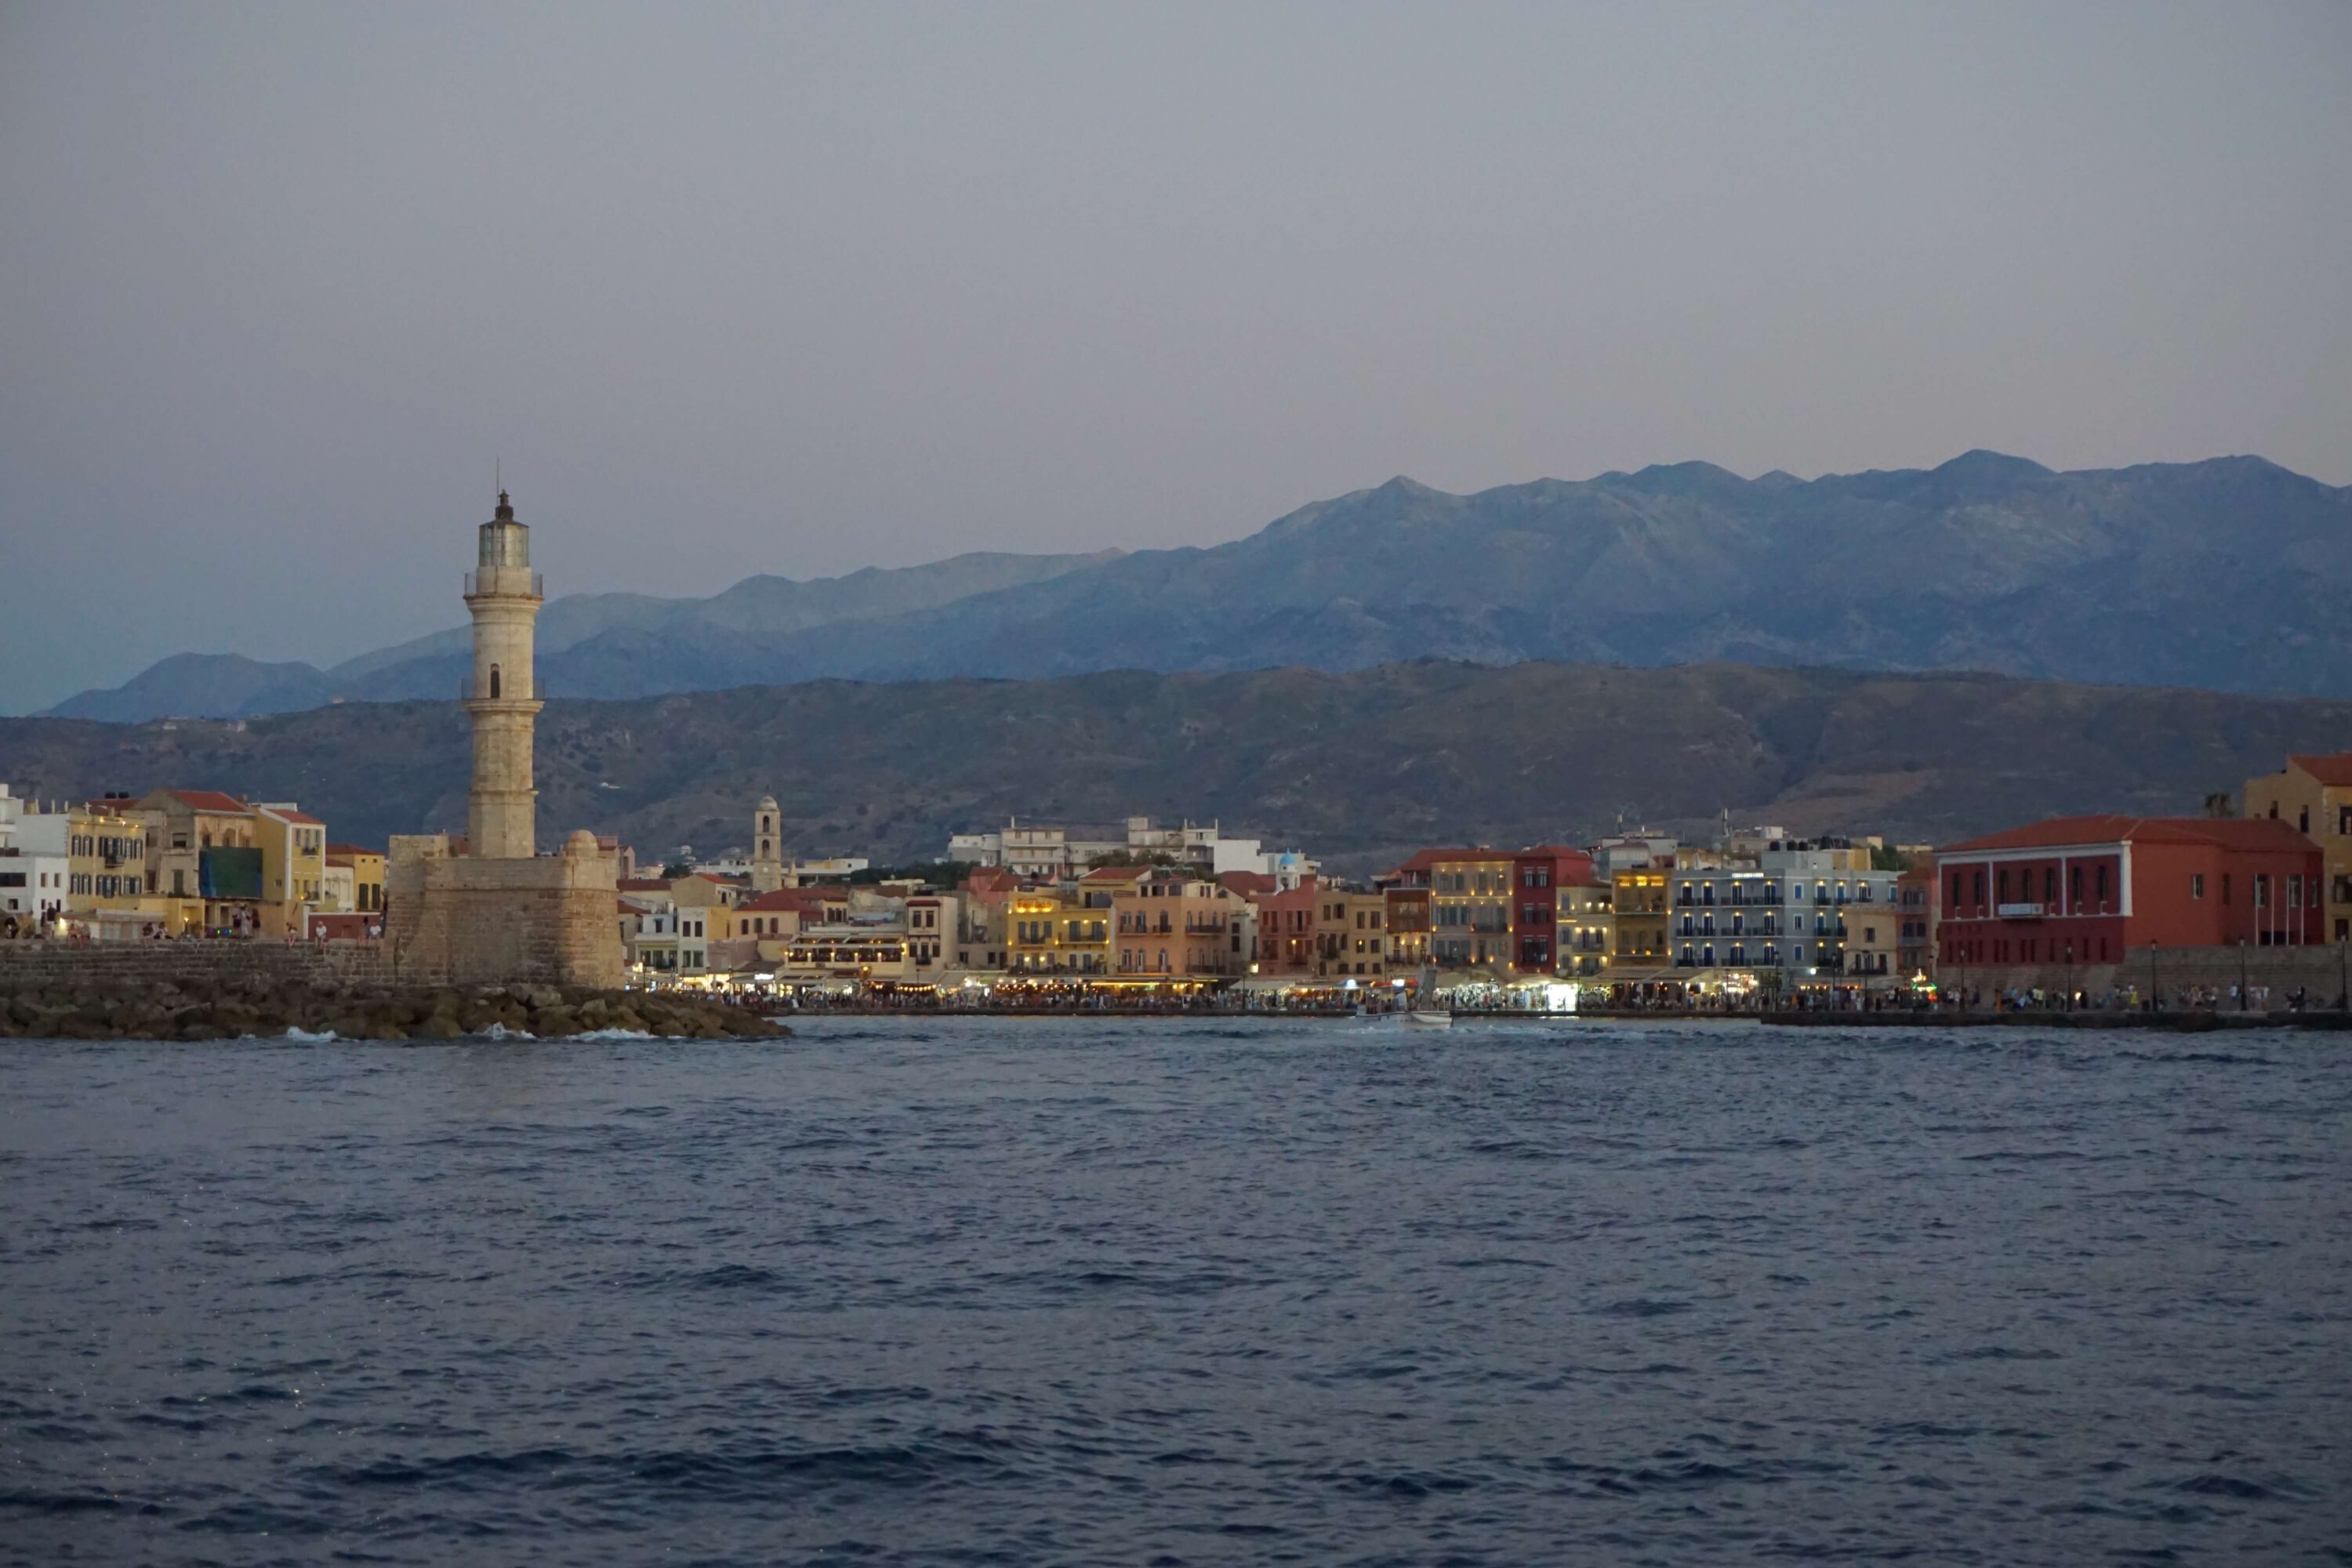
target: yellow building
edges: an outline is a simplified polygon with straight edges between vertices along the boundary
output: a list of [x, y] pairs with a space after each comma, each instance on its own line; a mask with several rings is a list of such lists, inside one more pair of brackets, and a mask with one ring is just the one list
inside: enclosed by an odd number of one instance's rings
[[1513, 856], [1486, 849], [1422, 851], [1427, 857], [1432, 911], [1430, 959], [1441, 970], [1488, 969], [1507, 975], [1513, 961], [1512, 905], [1515, 890]]
[[23, 858], [43, 858], [64, 866], [63, 917], [70, 929], [101, 938], [137, 937], [157, 929], [164, 915], [163, 903], [148, 897], [145, 871], [145, 827], [126, 799], [112, 798], [24, 814], [16, 824], [13, 841]]
[[1669, 962], [1668, 871], [1660, 866], [1620, 869], [1612, 876], [1611, 897], [1613, 952], [1619, 967], [1664, 965]]
[[232, 795], [208, 790], [161, 790], [142, 798], [134, 808], [146, 826], [148, 884], [153, 894], [166, 900], [167, 923], [174, 934], [257, 931], [263, 885], [258, 862], [257, 818], [251, 807]]
[[2250, 779], [2245, 785], [2245, 816], [2265, 816], [2292, 823], [2320, 847], [2323, 858], [2324, 931], [2327, 942], [2352, 942], [2352, 752], [2323, 755], [2294, 755], [2281, 773]]
[[349, 872], [351, 886], [351, 912], [379, 913], [384, 909], [383, 888], [386, 865], [385, 855], [358, 846], [344, 844], [327, 847], [326, 863], [330, 870], [341, 869]]
[[254, 806], [255, 841], [261, 853], [261, 934], [278, 937], [307, 931], [309, 911], [323, 900], [326, 843], [326, 828], [320, 819], [299, 810], [292, 803], [270, 803]]
[[1321, 886], [1316, 892], [1316, 975], [1328, 978], [1361, 977], [1368, 979], [1386, 975], [1389, 965], [1387, 921], [1388, 900], [1384, 893], [1350, 891]]
[[1081, 882], [1063, 884], [1052, 889], [1024, 889], [1014, 895], [1009, 906], [1005, 924], [1006, 971], [1013, 976], [1104, 977], [1112, 964], [1112, 906], [1115, 887], [1133, 881], [1096, 872]]
[[1608, 968], [1615, 944], [1614, 889], [1607, 882], [1562, 885], [1559, 888], [1555, 949], [1559, 973], [1585, 976], [1601, 975]]

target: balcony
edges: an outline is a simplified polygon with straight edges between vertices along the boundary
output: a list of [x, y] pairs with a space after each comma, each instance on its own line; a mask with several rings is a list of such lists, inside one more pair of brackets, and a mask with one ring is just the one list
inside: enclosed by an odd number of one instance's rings
[[[470, 571], [464, 574], [464, 597], [470, 598], [478, 596], [478, 585], [480, 574], [478, 571]], [[530, 574], [530, 595], [534, 597], [544, 598], [542, 574], [534, 571]], [[512, 571], [512, 568], [498, 568], [502, 571]]]

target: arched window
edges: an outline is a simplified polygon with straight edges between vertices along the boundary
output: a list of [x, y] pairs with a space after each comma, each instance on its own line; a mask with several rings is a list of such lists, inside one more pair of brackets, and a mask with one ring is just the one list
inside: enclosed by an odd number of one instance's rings
[[495, 664], [490, 667], [488, 696], [495, 700], [501, 696], [501, 676], [500, 668]]

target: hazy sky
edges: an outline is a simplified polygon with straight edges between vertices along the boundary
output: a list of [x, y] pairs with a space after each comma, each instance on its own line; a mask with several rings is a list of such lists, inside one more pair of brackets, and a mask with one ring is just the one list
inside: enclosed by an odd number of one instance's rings
[[1406, 474], [1452, 490], [1701, 457], [1746, 473], [1927, 465], [1983, 445], [2074, 468], [2252, 451], [2338, 484], [2352, 467], [2352, 5], [2170, 5], [926, 6], [116, 5], [0, 2], [0, 711], [40, 705], [184, 648], [327, 661], [463, 619], [457, 587], [500, 458], [553, 591], [712, 592], [754, 571], [808, 577], [982, 548], [1050, 550], [1224, 541], [1305, 501]]

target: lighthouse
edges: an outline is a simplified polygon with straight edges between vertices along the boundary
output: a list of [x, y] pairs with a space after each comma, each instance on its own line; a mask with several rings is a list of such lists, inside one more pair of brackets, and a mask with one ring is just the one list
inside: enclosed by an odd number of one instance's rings
[[464, 598], [473, 622], [473, 666], [465, 702], [472, 724], [472, 773], [468, 801], [468, 844], [472, 856], [484, 858], [529, 858], [535, 854], [535, 797], [532, 765], [536, 717], [542, 705], [537, 696], [533, 661], [535, 621], [544, 600], [541, 578], [530, 567], [529, 528], [516, 520], [509, 494], [501, 489], [493, 519], [478, 527], [478, 566], [466, 577]]
[[617, 857], [593, 830], [576, 827], [550, 856], [536, 854], [533, 750], [541, 700], [533, 668], [535, 621], [544, 601], [541, 579], [531, 568], [529, 529], [516, 520], [509, 495], [500, 489], [493, 520], [478, 526], [477, 566], [464, 576], [464, 598], [473, 622], [473, 663], [462, 693], [473, 739], [466, 838], [441, 832], [391, 836], [383, 945], [395, 976], [436, 984], [541, 983], [614, 989], [625, 982], [625, 961], [615, 915]]

